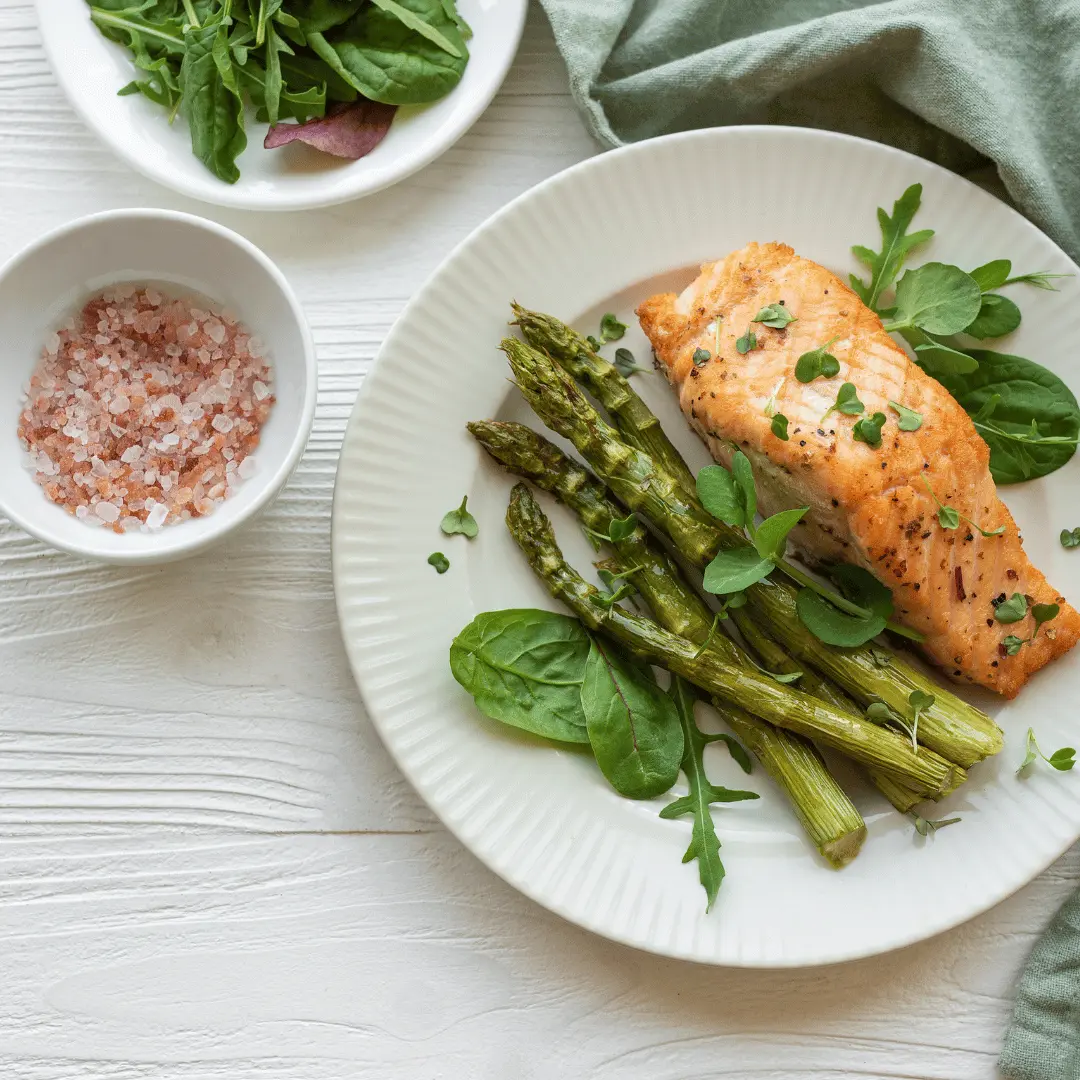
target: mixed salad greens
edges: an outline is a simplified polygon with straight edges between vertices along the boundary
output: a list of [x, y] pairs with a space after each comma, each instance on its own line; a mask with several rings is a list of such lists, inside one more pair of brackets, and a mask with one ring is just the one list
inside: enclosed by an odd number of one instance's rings
[[[429, 102], [444, 97], [459, 83], [468, 60], [467, 38], [472, 34], [451, 0], [89, 0], [91, 18], [104, 35], [128, 47], [141, 76], [121, 89], [120, 94], [141, 94], [165, 109], [170, 123], [181, 114], [190, 128], [193, 153], [221, 180], [233, 184], [240, 176], [236, 160], [246, 147], [245, 100], [255, 108], [257, 119], [271, 126], [264, 143], [269, 149], [299, 139], [337, 156], [357, 158], [371, 151], [388, 131], [397, 106]], [[300, 122], [276, 128], [284, 119]]]

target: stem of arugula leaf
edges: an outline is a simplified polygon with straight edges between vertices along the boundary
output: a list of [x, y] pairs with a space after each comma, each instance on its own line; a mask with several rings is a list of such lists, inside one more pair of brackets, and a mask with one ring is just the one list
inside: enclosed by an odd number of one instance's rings
[[[797, 583], [812, 590], [846, 613], [856, 617], [867, 618], [873, 616], [872, 612], [848, 600], [838, 593], [826, 587], [783, 558], [775, 563], [780, 570]], [[886, 627], [891, 632], [920, 643], [924, 639], [921, 634], [888, 620]]]
[[91, 8], [91, 17], [94, 22], [114, 27], [141, 35], [159, 39], [171, 46], [178, 52], [184, 52], [184, 43], [182, 39], [155, 28], [140, 24], [111, 13], [102, 9]]
[[193, 6], [193, 0], [182, 0], [183, 5], [188, 21], [192, 28], [196, 29], [200, 28], [200, 23]]
[[1040, 436], [1034, 439], [1030, 434], [1010, 432], [983, 421], [975, 421], [976, 428], [981, 429], [1008, 440], [1036, 445], [1050, 444], [1067, 445], [1080, 445], [1080, 438], [1064, 436]]

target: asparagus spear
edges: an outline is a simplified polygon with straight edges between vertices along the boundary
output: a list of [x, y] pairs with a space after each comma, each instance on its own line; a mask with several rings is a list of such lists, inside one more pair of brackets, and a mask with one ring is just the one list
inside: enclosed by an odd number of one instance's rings
[[[502, 344], [522, 392], [545, 424], [572, 443], [623, 504], [641, 513], [672, 541], [679, 553], [692, 565], [702, 569], [719, 549], [747, 545], [743, 534], [709, 516], [698, 500], [683, 489], [668, 471], [647, 454], [626, 444], [550, 358], [517, 339], [505, 339]], [[989, 717], [937, 684], [896, 655], [870, 646], [840, 649], [823, 644], [799, 621], [795, 605], [797, 589], [786, 581], [768, 578], [746, 590], [750, 605], [764, 625], [800, 663], [813, 665], [864, 705], [881, 700], [900, 716], [909, 715], [909, 695], [917, 689], [934, 696], [935, 704], [921, 714], [919, 735], [926, 745], [965, 767], [1001, 750], [1003, 734]], [[888, 666], [881, 666], [875, 655], [888, 654]]]
[[646, 661], [662, 666], [730, 704], [738, 705], [777, 726], [831, 746], [847, 756], [891, 774], [932, 797], [943, 795], [964, 781], [964, 771], [931, 751], [915, 747], [893, 732], [835, 708], [773, 680], [769, 675], [728, 662], [716, 648], [699, 649], [692, 642], [670, 633], [652, 621], [633, 614], [616, 605], [605, 604], [596, 589], [567, 564], [557, 544], [550, 523], [524, 484], [515, 485], [507, 514], [507, 525], [535, 571], [554, 596], [562, 600], [588, 628], [602, 633]]
[[667, 437], [659, 421], [626, 379], [614, 366], [595, 352], [584, 337], [556, 318], [512, 304], [516, 322], [527, 342], [546, 352], [572, 376], [585, 384], [612, 417], [627, 444], [644, 451], [661, 463], [687, 492], [696, 493], [695, 479], [681, 455]]
[[[851, 846], [836, 841], [849, 812], [837, 798], [838, 787], [813, 749], [794, 736], [772, 728], [762, 731], [762, 722], [713, 698], [713, 704], [745, 743], [763, 747], [765, 769], [782, 788], [823, 855], [836, 865], [835, 852], [847, 853]], [[575, 512], [586, 527], [599, 534], [607, 531], [613, 518], [622, 517], [623, 509], [609, 496], [606, 486], [584, 467], [525, 425], [510, 422], [486, 421], [467, 424], [469, 430], [496, 461], [553, 494]], [[699, 645], [710, 636], [713, 614], [651, 537], [639, 524], [629, 537], [611, 544], [621, 559], [620, 569], [641, 568], [629, 578], [637, 585], [663, 627]], [[783, 674], [796, 669], [790, 658], [739, 607], [730, 613], [748, 645], [770, 671]], [[809, 669], [800, 680], [800, 689], [859, 716], [860, 711], [842, 691]], [[887, 774], [870, 771], [872, 781], [899, 811], [906, 812], [921, 799], [921, 794], [907, 789]], [[833, 808], [812, 805], [814, 792], [819, 790]], [[732, 658], [745, 665], [751, 659], [735, 648]], [[844, 803], [851, 804], [840, 791]]]
[[[860, 849], [867, 831], [861, 815], [826, 768], [818, 752], [802, 738], [764, 723], [744, 710], [713, 697], [711, 702], [734, 733], [748, 746], [787, 797], [806, 832], [824, 858], [837, 869], [851, 861]], [[574, 510], [587, 528], [599, 533], [607, 531], [613, 518], [621, 518], [624, 510], [610, 498], [605, 486], [584, 468], [543, 437], [521, 424], [488, 421], [469, 423], [468, 428], [486, 450], [503, 465], [554, 494]], [[706, 605], [682, 580], [678, 570], [639, 524], [629, 537], [611, 543], [619, 557], [617, 571], [640, 568], [628, 577], [636, 584], [664, 628], [699, 645], [710, 638], [713, 615]], [[738, 661], [733, 644], [719, 638], [716, 646], [732, 645], [731, 659]]]

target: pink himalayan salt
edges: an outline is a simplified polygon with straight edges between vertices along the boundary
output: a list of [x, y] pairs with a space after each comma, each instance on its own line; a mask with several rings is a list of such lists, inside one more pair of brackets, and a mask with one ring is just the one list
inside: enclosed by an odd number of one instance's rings
[[250, 331], [221, 309], [204, 310], [188, 300], [170, 297], [155, 288], [126, 285], [112, 286], [88, 302], [79, 316], [49, 335], [27, 388], [17, 430], [31, 470], [49, 498], [87, 524], [123, 532], [136, 528], [151, 530], [212, 512], [254, 468], [253, 452], [275, 399], [268, 389], [270, 372]]

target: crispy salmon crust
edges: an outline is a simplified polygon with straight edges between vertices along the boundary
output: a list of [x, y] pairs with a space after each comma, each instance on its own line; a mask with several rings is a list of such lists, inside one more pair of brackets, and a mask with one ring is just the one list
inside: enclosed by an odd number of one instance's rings
[[[1080, 636], [1080, 616], [1029, 561], [1013, 518], [998, 496], [988, 468], [989, 450], [966, 413], [942, 386], [923, 372], [884, 330], [880, 319], [834, 274], [782, 244], [752, 244], [708, 265], [683, 293], [656, 295], [640, 305], [637, 314], [684, 412], [718, 461], [729, 464], [735, 442], [753, 462], [763, 514], [806, 504], [811, 509], [790, 540], [815, 564], [847, 562], [864, 566], [892, 588], [898, 620], [925, 635], [924, 652], [952, 678], [980, 685], [1013, 698], [1033, 673], [1071, 648]], [[1033, 619], [1005, 625], [995, 619], [995, 603], [1018, 591], [1038, 603], [1058, 603], [1061, 613], [1012, 657], [1001, 644], [1008, 635], [1031, 638]], [[852, 428], [859, 418], [828, 411], [844, 381], [854, 383], [867, 414], [886, 413], [879, 449], [854, 439]], [[793, 374], [798, 357], [835, 339], [827, 350], [839, 360], [840, 374], [802, 385]], [[1004, 535], [986, 538], [964, 521], [953, 531], [939, 525], [935, 497], [987, 531], [1004, 525]], [[797, 320], [778, 330], [751, 321], [763, 306], [781, 302]], [[890, 400], [922, 414], [923, 424], [914, 432], [900, 431]], [[771, 432], [770, 410], [788, 417], [788, 441]], [[758, 346], [742, 356], [735, 343], [748, 329], [756, 334]]]

